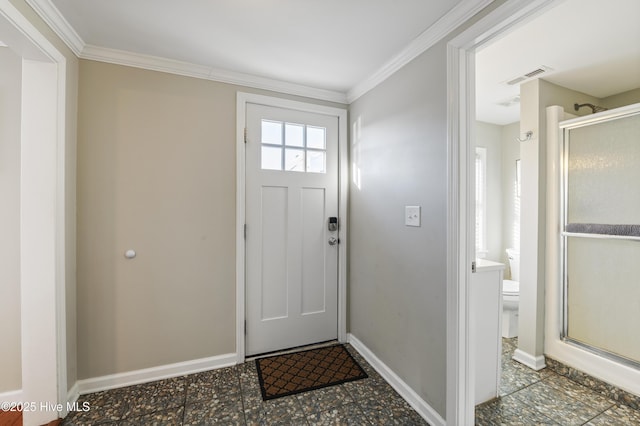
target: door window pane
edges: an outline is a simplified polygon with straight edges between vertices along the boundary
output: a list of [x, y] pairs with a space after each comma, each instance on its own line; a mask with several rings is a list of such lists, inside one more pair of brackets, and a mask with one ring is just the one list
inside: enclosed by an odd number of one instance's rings
[[282, 127], [283, 123], [279, 122], [266, 120], [262, 120], [262, 144], [271, 144], [282, 145]]
[[326, 132], [325, 128], [307, 126], [307, 147], [315, 149], [325, 149], [326, 145], [325, 136]]
[[316, 173], [326, 173], [326, 156], [325, 152], [321, 151], [307, 151], [307, 172]]
[[263, 145], [261, 155], [261, 168], [267, 170], [282, 170], [282, 148], [266, 146]]
[[305, 151], [300, 149], [293, 149], [287, 148], [285, 151], [285, 171], [290, 171], [305, 172], [305, 160], [304, 162], [305, 155]]
[[285, 128], [285, 144], [289, 146], [304, 147], [304, 126], [297, 124], [286, 123]]

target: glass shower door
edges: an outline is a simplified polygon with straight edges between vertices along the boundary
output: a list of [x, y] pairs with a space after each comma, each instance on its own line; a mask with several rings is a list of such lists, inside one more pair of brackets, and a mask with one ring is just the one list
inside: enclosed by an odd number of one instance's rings
[[632, 108], [627, 107], [618, 112], [614, 111], [569, 121], [562, 124], [564, 140], [563, 213], [564, 314], [564, 337], [567, 341], [640, 368], [640, 275], [637, 269], [640, 265], [640, 104]]

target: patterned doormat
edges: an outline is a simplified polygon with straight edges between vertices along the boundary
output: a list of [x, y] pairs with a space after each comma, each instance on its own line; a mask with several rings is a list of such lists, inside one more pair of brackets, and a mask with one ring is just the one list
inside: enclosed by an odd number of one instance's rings
[[256, 363], [263, 400], [268, 400], [304, 392], [365, 378], [369, 377], [342, 344], [327, 347], [257, 359]]

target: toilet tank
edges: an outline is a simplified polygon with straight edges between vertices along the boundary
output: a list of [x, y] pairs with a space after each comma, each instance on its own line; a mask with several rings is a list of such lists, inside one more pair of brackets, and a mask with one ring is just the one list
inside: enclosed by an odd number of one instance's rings
[[506, 251], [509, 262], [511, 273], [511, 280], [520, 282], [520, 254], [518, 250], [511, 248], [505, 250]]

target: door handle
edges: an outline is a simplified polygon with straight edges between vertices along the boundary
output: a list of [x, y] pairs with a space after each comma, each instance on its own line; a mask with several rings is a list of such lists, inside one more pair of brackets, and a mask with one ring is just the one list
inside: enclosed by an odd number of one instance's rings
[[339, 241], [338, 239], [334, 237], [330, 237], [328, 241], [329, 245], [333, 246], [339, 243]]

